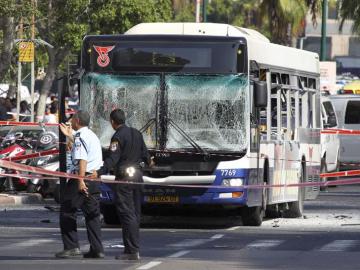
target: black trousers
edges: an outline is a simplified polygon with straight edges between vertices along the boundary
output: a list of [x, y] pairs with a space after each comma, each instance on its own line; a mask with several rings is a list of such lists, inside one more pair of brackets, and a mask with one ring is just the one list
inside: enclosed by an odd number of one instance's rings
[[[141, 206], [142, 192], [142, 186], [134, 185], [117, 184], [114, 186], [115, 196], [114, 201], [118, 216], [120, 221], [122, 225], [122, 232], [124, 247], [124, 253], [131, 254], [139, 252], [140, 238], [139, 232], [140, 230]], [[133, 179], [137, 182], [142, 182], [142, 173], [138, 172], [136, 176], [134, 176], [138, 179]]]
[[100, 209], [99, 203], [100, 195], [98, 194], [90, 194], [87, 196], [78, 192], [78, 184], [75, 182], [68, 182], [65, 191], [64, 201], [61, 203], [60, 214], [60, 224], [61, 234], [64, 246], [64, 250], [79, 248], [79, 245], [77, 231], [77, 210], [81, 209], [84, 215], [86, 224], [87, 235], [90, 245], [90, 250], [94, 252], [104, 252], [103, 246], [101, 240], [101, 232]]

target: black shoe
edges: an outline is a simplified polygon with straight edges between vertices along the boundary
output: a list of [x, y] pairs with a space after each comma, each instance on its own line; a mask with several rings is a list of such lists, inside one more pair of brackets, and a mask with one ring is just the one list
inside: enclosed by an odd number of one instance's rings
[[83, 254], [83, 258], [87, 258], [100, 259], [104, 259], [105, 255], [103, 254], [105, 253], [99, 252], [88, 251], [88, 252]]
[[55, 257], [60, 258], [69, 258], [78, 257], [82, 255], [82, 254], [79, 248], [73, 248], [75, 249], [64, 250], [55, 254]]
[[139, 252], [135, 252], [137, 253], [126, 253], [116, 256], [115, 259], [122, 260], [127, 260], [136, 261], [140, 260]]

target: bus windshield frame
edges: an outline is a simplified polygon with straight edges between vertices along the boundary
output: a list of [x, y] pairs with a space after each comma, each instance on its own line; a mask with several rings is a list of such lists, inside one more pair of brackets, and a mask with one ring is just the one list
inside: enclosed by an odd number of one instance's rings
[[[110, 73], [114, 74], [125, 73], [152, 73], [165, 72], [211, 74], [232, 74], [247, 73], [248, 67], [246, 43], [245, 38], [197, 36], [149, 35], [138, 35], [134, 36], [119, 35], [117, 36], [89, 36], [85, 38], [82, 53], [82, 67], [85, 71], [89, 72]], [[105, 64], [99, 64], [99, 59], [103, 60]], [[108, 63], [104, 61], [108, 59]]]
[[[237, 37], [181, 36], [127, 36], [91, 36], [85, 38], [82, 55], [82, 67], [84, 71], [81, 82], [80, 106], [89, 109], [93, 120], [92, 126], [101, 139], [102, 145], [106, 147], [113, 131], [108, 121], [108, 115], [113, 108], [123, 108], [127, 113], [127, 124], [142, 131], [147, 145], [149, 149], [184, 149], [204, 154], [216, 152], [243, 153], [248, 147], [248, 119], [249, 84], [247, 51], [245, 39]], [[128, 56], [129, 48], [141, 49], [142, 53]], [[154, 56], [164, 57], [160, 62], [149, 62]], [[120, 63], [125, 57], [131, 57]], [[172, 58], [166, 57], [172, 53]], [[145, 54], [150, 53], [150, 58]]]

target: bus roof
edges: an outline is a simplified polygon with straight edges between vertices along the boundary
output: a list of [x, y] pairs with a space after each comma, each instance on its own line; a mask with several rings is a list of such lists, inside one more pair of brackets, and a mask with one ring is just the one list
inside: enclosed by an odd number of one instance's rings
[[271, 67], [283, 68], [318, 74], [319, 72], [319, 58], [317, 54], [312, 52], [297, 49], [272, 43], [267, 38], [257, 31], [250, 29], [233, 26], [227, 24], [207, 23], [141, 23], [129, 29], [124, 35], [194, 35], [199, 36], [203, 35], [208, 36], [219, 36], [242, 37], [247, 39], [249, 60], [254, 60], [260, 64]]

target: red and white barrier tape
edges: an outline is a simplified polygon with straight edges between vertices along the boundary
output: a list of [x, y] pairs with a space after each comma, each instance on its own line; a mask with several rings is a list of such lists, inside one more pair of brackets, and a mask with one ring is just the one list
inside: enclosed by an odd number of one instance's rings
[[37, 152], [25, 155], [18, 156], [14, 157], [10, 157], [4, 158], [1, 160], [16, 161], [28, 159], [34, 158], [47, 156], [50, 155], [54, 155], [59, 154], [59, 150], [58, 149], [54, 149], [52, 150], [48, 150], [40, 152]]
[[360, 174], [360, 170], [351, 170], [347, 171], [344, 171], [328, 173], [324, 173], [320, 174], [320, 177], [327, 177], [342, 177], [355, 176], [359, 176]]
[[[0, 126], [4, 125], [21, 126], [40, 126], [38, 125], [47, 126], [59, 126], [59, 124], [57, 123], [51, 123], [31, 122], [26, 122], [6, 121], [0, 121]], [[354, 135], [360, 135], [360, 130], [341, 129], [329, 128], [330, 129], [325, 129], [321, 130], [321, 133], [324, 134], [335, 134]], [[317, 131], [316, 134], [318, 134]]]
[[27, 179], [38, 179], [55, 180], [59, 180], [58, 178], [54, 177], [45, 177], [41, 175], [29, 174], [16, 174], [4, 173], [0, 173], [0, 177], [8, 177], [12, 178]]
[[30, 122], [25, 122], [7, 121], [0, 121], [0, 126], [10, 125], [11, 126], [59, 126], [59, 124], [55, 123], [48, 123]]
[[360, 130], [341, 129], [336, 129], [330, 128], [332, 129], [325, 129], [320, 132], [323, 134], [331, 134], [348, 135], [360, 135]]
[[[137, 183], [119, 180], [114, 181], [108, 180], [103, 180], [99, 178], [83, 177], [76, 175], [62, 172], [52, 171], [41, 168], [34, 167], [22, 164], [12, 162], [4, 160], [0, 160], [0, 167], [1, 167], [18, 171], [33, 173], [43, 175], [43, 179], [49, 179], [48, 175], [52, 178], [57, 177], [69, 178], [81, 180], [81, 179], [114, 184], [139, 185], [163, 186], [168, 187], [198, 188], [215, 189], [222, 189], [226, 188], [225, 186], [205, 185], [177, 185], [173, 184], [153, 183]], [[345, 179], [332, 181], [320, 182], [310, 182], [291, 184], [258, 185], [246, 185], [237, 188], [252, 189], [275, 188], [281, 188], [319, 186], [345, 185], [356, 184], [360, 184], [360, 177], [355, 179]], [[341, 176], [349, 176], [360, 175], [360, 170], [357, 170], [350, 173], [345, 174]], [[340, 176], [339, 173], [333, 173], [331, 174], [321, 174], [321, 177]]]

